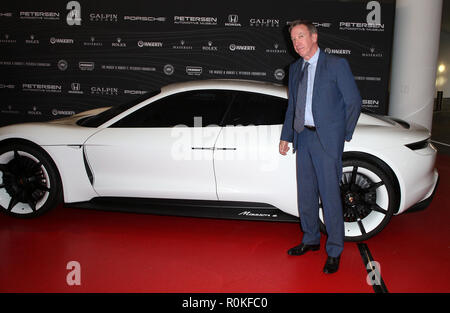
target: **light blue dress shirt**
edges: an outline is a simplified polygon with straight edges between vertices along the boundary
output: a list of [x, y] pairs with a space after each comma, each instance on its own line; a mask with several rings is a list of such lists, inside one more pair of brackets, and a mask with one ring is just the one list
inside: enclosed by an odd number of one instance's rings
[[318, 48], [315, 54], [314, 54], [308, 61], [304, 60], [310, 64], [308, 70], [308, 78], [307, 91], [305, 109], [305, 121], [304, 125], [312, 126], [316, 126], [315, 125], [312, 112], [312, 99], [314, 84], [315, 73], [320, 51], [320, 48]]

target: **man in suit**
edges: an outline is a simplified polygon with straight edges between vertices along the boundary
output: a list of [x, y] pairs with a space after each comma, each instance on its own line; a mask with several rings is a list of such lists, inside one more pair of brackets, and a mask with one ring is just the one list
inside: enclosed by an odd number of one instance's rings
[[316, 27], [308, 21], [297, 20], [292, 23], [289, 29], [294, 49], [301, 58], [292, 64], [289, 71], [289, 100], [278, 151], [285, 156], [289, 149], [288, 142], [293, 143], [293, 152], [297, 152], [297, 170], [298, 207], [303, 235], [301, 244], [288, 250], [288, 255], [302, 255], [311, 250], [320, 250], [319, 212], [319, 196], [323, 205], [324, 220], [328, 235], [326, 243], [327, 259], [323, 270], [326, 274], [338, 271], [340, 259], [344, 244], [344, 223], [339, 183], [342, 175], [342, 158], [344, 142], [351, 140], [360, 112], [362, 100], [348, 63], [345, 59], [324, 53], [318, 46], [318, 35]]

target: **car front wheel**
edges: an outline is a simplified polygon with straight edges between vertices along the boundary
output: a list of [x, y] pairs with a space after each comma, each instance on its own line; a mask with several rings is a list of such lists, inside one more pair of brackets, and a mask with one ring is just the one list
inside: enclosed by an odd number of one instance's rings
[[[398, 203], [398, 198], [396, 194], [392, 174], [375, 162], [369, 162], [365, 160], [353, 159], [347, 159], [343, 161], [343, 173], [340, 186], [343, 209], [345, 233], [345, 241], [364, 241], [377, 234], [387, 225]], [[326, 228], [324, 224], [323, 213], [321, 207], [320, 214], [320, 221], [322, 230], [326, 233]]]
[[39, 148], [32, 145], [21, 143], [9, 143], [0, 146], [0, 209], [9, 215], [17, 217], [35, 217], [40, 215], [57, 205], [61, 200], [61, 185], [59, 175], [53, 162], [47, 154]]

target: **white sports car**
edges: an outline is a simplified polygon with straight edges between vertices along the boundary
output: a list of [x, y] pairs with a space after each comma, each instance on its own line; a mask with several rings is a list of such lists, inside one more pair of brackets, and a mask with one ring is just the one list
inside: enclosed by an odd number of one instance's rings
[[[171, 84], [130, 104], [92, 110], [54, 121], [17, 124], [0, 128], [0, 210], [17, 217], [35, 217], [56, 206], [63, 200], [68, 206], [141, 212], [152, 212], [157, 214], [283, 221], [298, 221], [295, 155], [290, 151], [287, 156], [280, 155], [278, 149], [282, 124], [287, 106], [287, 87], [259, 82], [228, 80], [210, 80]], [[429, 143], [430, 134], [428, 130], [418, 125], [391, 118], [362, 113], [352, 140], [345, 145], [341, 191], [344, 210], [346, 240], [364, 240], [380, 232], [393, 215], [427, 203], [431, 200], [439, 175], [434, 167], [437, 150]]]

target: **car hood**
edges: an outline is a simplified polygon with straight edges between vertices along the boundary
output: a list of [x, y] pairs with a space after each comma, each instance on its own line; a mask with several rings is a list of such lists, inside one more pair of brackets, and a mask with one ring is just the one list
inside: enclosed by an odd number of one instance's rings
[[23, 139], [31, 141], [41, 146], [58, 145], [82, 145], [92, 135], [99, 131], [99, 128], [84, 127], [77, 125], [77, 121], [85, 117], [98, 114], [108, 109], [109, 108], [101, 108], [83, 112], [67, 117], [46, 122], [37, 122], [16, 124], [2, 127], [0, 129], [0, 141], [8, 139]]

